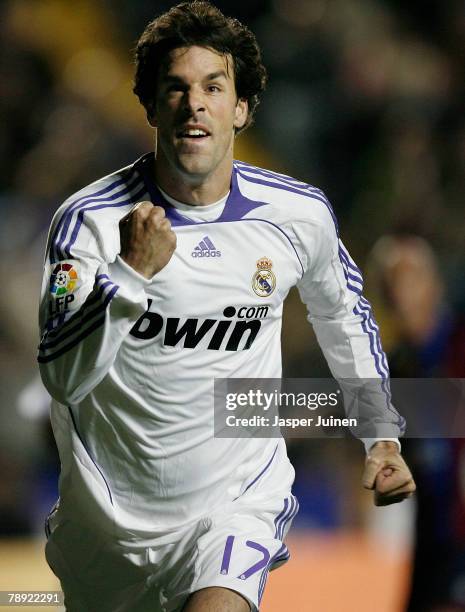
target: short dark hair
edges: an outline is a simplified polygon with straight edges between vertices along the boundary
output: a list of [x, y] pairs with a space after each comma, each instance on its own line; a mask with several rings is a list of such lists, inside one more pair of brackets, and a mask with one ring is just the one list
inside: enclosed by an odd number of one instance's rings
[[233, 60], [236, 91], [239, 98], [246, 99], [248, 103], [248, 118], [242, 130], [251, 125], [260, 96], [266, 85], [266, 70], [262, 63], [260, 50], [254, 35], [250, 30], [236, 19], [224, 16], [220, 10], [209, 2], [204, 0], [195, 0], [191, 2], [184, 2], [175, 6], [148, 24], [137, 44], [135, 52], [136, 69], [134, 91], [150, 118], [156, 95], [156, 84], [160, 68], [167, 55], [174, 49], [181, 47], [199, 46], [211, 49], [221, 54], [230, 55]]

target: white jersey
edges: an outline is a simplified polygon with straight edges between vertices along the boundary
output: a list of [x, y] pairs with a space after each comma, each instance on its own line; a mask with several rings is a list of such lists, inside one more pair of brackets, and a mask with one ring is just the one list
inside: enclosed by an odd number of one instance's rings
[[[362, 297], [362, 275], [341, 243], [332, 209], [322, 191], [294, 179], [236, 161], [233, 168], [231, 190], [219, 218], [202, 223], [167, 202], [152, 180], [154, 156], [149, 153], [134, 164], [90, 185], [67, 200], [55, 215], [48, 241], [40, 316], [42, 335], [39, 358], [43, 380], [53, 399], [52, 422], [62, 464], [60, 491], [62, 511], [76, 512], [111, 532], [121, 534], [163, 534], [240, 495], [274, 459], [280, 439], [218, 439], [213, 437], [213, 378], [280, 378], [281, 374], [281, 323], [283, 302], [291, 286], [297, 286], [333, 375], [337, 378], [388, 378], [388, 368], [368, 302]], [[150, 281], [142, 277], [120, 259], [119, 220], [141, 199], [163, 206], [177, 236], [177, 247], [168, 265]], [[395, 438], [402, 430], [401, 418], [392, 408], [384, 416]], [[294, 473], [289, 464], [289, 481]]]

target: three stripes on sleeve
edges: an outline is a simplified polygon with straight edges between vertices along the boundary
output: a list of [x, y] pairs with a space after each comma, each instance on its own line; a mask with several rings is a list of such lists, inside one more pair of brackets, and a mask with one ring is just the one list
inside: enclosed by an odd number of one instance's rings
[[[48, 259], [51, 264], [74, 257], [73, 248], [77, 245], [86, 214], [111, 208], [132, 206], [136, 202], [147, 192], [142, 179], [132, 167], [121, 174], [115, 175], [109, 183], [97, 190], [95, 186], [85, 195], [75, 198], [65, 206], [50, 237]], [[93, 332], [104, 324], [107, 308], [120, 287], [105, 274], [97, 274], [93, 288], [79, 310], [66, 320], [67, 313], [48, 320], [45, 331], [40, 342], [38, 359], [39, 363], [46, 363], [55, 359], [72, 349]], [[97, 253], [89, 255], [97, 256]]]

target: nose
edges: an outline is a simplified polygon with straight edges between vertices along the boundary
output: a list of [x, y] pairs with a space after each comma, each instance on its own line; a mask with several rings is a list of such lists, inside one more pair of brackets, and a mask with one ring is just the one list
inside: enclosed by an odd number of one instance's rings
[[196, 114], [196, 113], [205, 111], [205, 101], [204, 96], [202, 91], [196, 88], [191, 88], [185, 92], [183, 98], [183, 105], [185, 110], [191, 114]]

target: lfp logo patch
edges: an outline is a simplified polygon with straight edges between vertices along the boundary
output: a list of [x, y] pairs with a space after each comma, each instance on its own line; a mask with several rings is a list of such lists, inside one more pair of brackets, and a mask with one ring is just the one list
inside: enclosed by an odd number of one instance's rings
[[64, 296], [69, 294], [74, 290], [78, 280], [78, 275], [76, 269], [70, 263], [62, 263], [56, 265], [50, 277], [50, 293], [55, 297]]

